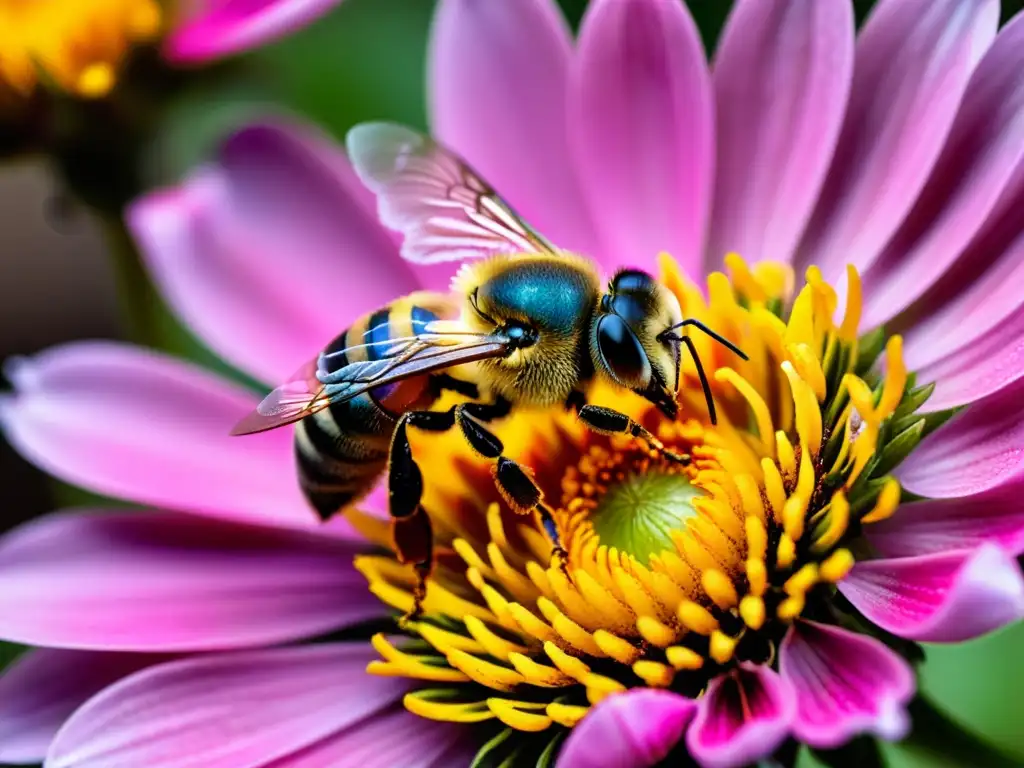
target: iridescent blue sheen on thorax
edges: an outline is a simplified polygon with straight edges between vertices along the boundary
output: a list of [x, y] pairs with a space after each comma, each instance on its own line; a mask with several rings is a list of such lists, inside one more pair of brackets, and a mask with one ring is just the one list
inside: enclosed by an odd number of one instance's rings
[[481, 286], [478, 298], [483, 311], [499, 316], [527, 319], [538, 329], [566, 333], [578, 327], [589, 318], [595, 297], [593, 289], [586, 277], [573, 265], [554, 262], [539, 263], [525, 260], [508, 268]]

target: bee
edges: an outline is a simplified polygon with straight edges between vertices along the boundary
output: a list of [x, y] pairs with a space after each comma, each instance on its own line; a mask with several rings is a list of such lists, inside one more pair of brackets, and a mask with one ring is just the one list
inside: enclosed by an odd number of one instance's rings
[[[349, 155], [358, 177], [377, 195], [381, 222], [403, 234], [402, 257], [418, 263], [464, 260], [448, 295], [422, 292], [398, 300], [359, 319], [237, 425], [233, 434], [250, 434], [296, 422], [295, 447], [301, 485], [310, 503], [325, 520], [369, 492], [386, 471], [394, 541], [399, 560], [414, 566], [418, 575], [413, 614], [419, 612], [432, 564], [433, 539], [429, 515], [422, 507], [423, 477], [409, 442], [409, 428], [438, 433], [457, 428], [475, 452], [492, 463], [496, 487], [514, 512], [538, 514], [559, 555], [564, 556], [550, 512], [529, 472], [504, 453], [504, 445], [488, 426], [519, 407], [563, 405], [575, 409], [584, 425], [601, 433], [631, 435], [672, 461], [687, 463], [690, 457], [669, 451], [653, 434], [627, 415], [585, 402], [590, 384], [601, 377], [648, 400], [670, 419], [676, 419], [682, 348], [691, 354], [706, 398], [711, 422], [717, 418], [709, 384], [692, 340], [682, 330], [692, 326], [746, 359], [738, 347], [695, 319], [684, 318], [676, 296], [645, 271], [622, 269], [604, 287], [593, 262], [560, 250], [522, 220], [468, 164], [433, 140], [398, 125], [375, 123], [355, 127], [347, 137]], [[461, 393], [467, 400], [444, 410], [432, 409], [446, 389]]]

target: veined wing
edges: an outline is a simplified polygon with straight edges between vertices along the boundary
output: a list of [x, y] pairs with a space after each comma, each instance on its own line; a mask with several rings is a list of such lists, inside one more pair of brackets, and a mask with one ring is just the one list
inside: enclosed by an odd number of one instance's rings
[[232, 430], [232, 435], [244, 435], [270, 430], [298, 421], [335, 403], [343, 403], [371, 390], [413, 377], [480, 360], [505, 356], [509, 350], [509, 341], [493, 335], [466, 335], [458, 342], [446, 336], [428, 334], [398, 349], [394, 355], [379, 360], [355, 362], [329, 374], [317, 369], [316, 360], [304, 365], [289, 381], [273, 390], [261, 403]]
[[314, 359], [304, 364], [291, 378], [267, 395], [257, 408], [239, 422], [231, 431], [231, 435], [247, 435], [274, 429], [295, 422], [328, 406], [330, 402], [325, 395], [325, 389], [317, 377], [318, 359]]
[[496, 253], [536, 252], [559, 253], [554, 245], [524, 222], [500, 196], [461, 159], [431, 139], [403, 126], [387, 123], [366, 123], [353, 128], [347, 136], [348, 153], [356, 173], [367, 187], [377, 195], [381, 222], [405, 235], [400, 255], [409, 261], [426, 264], [480, 257]]

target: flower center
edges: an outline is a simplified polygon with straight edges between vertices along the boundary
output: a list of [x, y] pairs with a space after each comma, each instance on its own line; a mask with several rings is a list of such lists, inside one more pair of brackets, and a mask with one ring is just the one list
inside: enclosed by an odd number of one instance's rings
[[691, 501], [705, 493], [693, 484], [691, 475], [678, 465], [651, 456], [638, 445], [634, 444], [614, 449], [593, 446], [577, 465], [569, 468], [562, 481], [563, 507], [554, 514], [568, 537], [572, 537], [577, 546], [579, 538], [595, 537], [599, 543], [626, 553], [647, 565], [651, 556], [672, 546], [672, 533], [684, 530], [686, 520], [697, 513]]
[[[777, 664], [777, 645], [797, 616], [834, 617], [846, 609], [833, 596], [858, 554], [868, 552], [862, 529], [894, 513], [901, 489], [890, 473], [936, 422], [916, 414], [932, 389], [916, 386], [904, 368], [899, 337], [859, 333], [860, 283], [851, 269], [846, 311], [836, 323], [837, 295], [813, 267], [795, 297], [792, 276], [782, 265], [760, 264], [752, 269], [732, 255], [725, 260], [730, 274], [711, 274], [706, 294], [685, 280], [672, 260], [664, 258], [662, 279], [685, 311], [741, 343], [750, 360], [737, 360], [700, 337], [693, 340], [712, 379], [720, 419], [711, 425], [695, 369], [682, 371], [679, 421], [668, 421], [643, 400], [595, 388], [590, 401], [623, 410], [674, 453], [690, 455], [690, 464], [672, 463], [645, 441], [595, 435], [564, 411], [513, 415], [502, 436], [511, 454], [533, 470], [551, 511], [562, 552], [553, 558], [554, 542], [539, 519], [513, 514], [492, 489], [490, 465], [449, 448], [419, 453], [441, 458], [423, 472], [441, 486], [423, 497], [437, 533], [435, 568], [428, 583], [423, 616], [406, 626], [409, 643], [373, 639], [381, 658], [368, 671], [420, 680], [424, 687], [405, 696], [406, 708], [426, 718], [463, 722], [498, 721], [508, 729], [548, 735], [514, 743], [515, 749], [549, 750], [601, 698], [637, 686], [661, 687], [697, 697], [712, 679], [742, 663]], [[412, 608], [415, 576], [391, 557], [374, 555], [357, 560], [375, 595], [402, 612]], [[350, 518], [380, 545], [391, 546], [387, 527], [351, 511]], [[484, 748], [503, 752], [507, 732]], [[885, 375], [875, 362], [885, 349]]]
[[0, 87], [5, 86], [25, 96], [38, 85], [40, 70], [62, 88], [83, 98], [95, 98], [105, 96], [115, 84], [117, 70], [131, 46], [152, 41], [161, 31], [163, 12], [157, 0], [0, 0]]

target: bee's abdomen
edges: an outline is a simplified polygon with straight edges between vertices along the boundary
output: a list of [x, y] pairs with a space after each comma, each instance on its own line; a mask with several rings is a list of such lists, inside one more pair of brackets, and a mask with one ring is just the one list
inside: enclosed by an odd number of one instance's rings
[[[369, 492], [386, 468], [390, 442], [396, 422], [394, 415], [383, 409], [380, 404], [394, 388], [380, 387], [346, 402], [337, 403], [298, 422], [295, 434], [295, 450], [301, 487], [311, 505], [324, 520]], [[400, 300], [389, 307], [363, 317], [324, 348], [323, 366], [330, 372], [339, 370], [349, 363], [380, 359], [387, 351], [386, 341], [422, 333], [425, 325], [438, 318], [430, 311]]]

